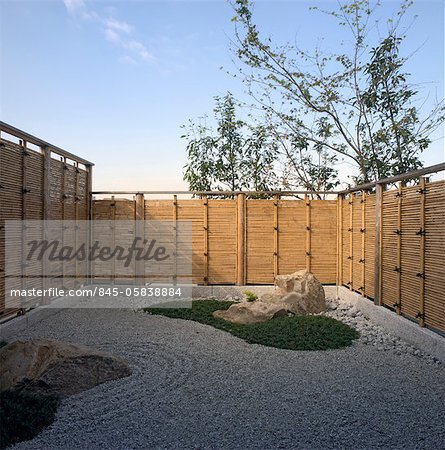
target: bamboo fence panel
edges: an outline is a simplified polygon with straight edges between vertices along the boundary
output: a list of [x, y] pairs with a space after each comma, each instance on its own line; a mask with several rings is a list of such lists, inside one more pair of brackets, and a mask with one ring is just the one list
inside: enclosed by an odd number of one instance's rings
[[232, 284], [236, 282], [237, 270], [237, 207], [236, 200], [218, 200], [208, 199], [208, 261], [209, 269], [208, 280], [209, 284]]
[[292, 273], [300, 269], [305, 268], [306, 264], [306, 207], [304, 201], [288, 200], [280, 200], [278, 215], [278, 238], [279, 242], [278, 251], [278, 266], [280, 274], [287, 274]]
[[344, 285], [352, 289], [352, 274], [351, 269], [350, 258], [352, 258], [350, 244], [351, 231], [350, 231], [350, 212], [351, 206], [349, 197], [344, 197], [342, 203], [342, 221], [341, 225], [342, 241], [342, 253], [343, 257], [342, 266], [342, 280]]
[[362, 233], [361, 231], [362, 227], [362, 195], [354, 195], [353, 200], [352, 209], [353, 213], [352, 232], [352, 262], [353, 268], [352, 285], [352, 289], [360, 292], [363, 290], [362, 277]]
[[366, 195], [365, 208], [365, 273], [365, 279], [364, 294], [373, 299], [375, 294], [374, 289], [374, 267], [375, 245], [375, 194], [368, 194]]
[[[422, 194], [419, 193], [419, 186], [402, 187], [402, 225], [401, 244], [402, 248], [401, 279], [401, 299], [400, 309], [401, 313], [415, 319], [420, 311], [421, 284], [420, 279], [417, 275], [420, 271], [420, 249], [421, 237], [418, 233], [421, 227], [421, 220], [420, 207]], [[394, 280], [394, 287], [398, 285], [396, 277]], [[397, 212], [394, 210], [394, 216], [397, 217]], [[394, 191], [391, 191], [394, 197]]]
[[[4, 232], [5, 220], [76, 220], [76, 209], [78, 213], [78, 219], [87, 219], [89, 211], [89, 191], [87, 171], [83, 169], [51, 157], [51, 152], [42, 147], [40, 152], [30, 148], [25, 141], [14, 142], [1, 138], [0, 145], [0, 316], [7, 315], [17, 311], [21, 304], [20, 298], [14, 305], [13, 299], [9, 299], [8, 310], [5, 306], [5, 239]], [[25, 276], [36, 269], [45, 271], [46, 278], [32, 277], [11, 280], [10, 288], [20, 289], [60, 287], [64, 284], [68, 287], [75, 285], [72, 278], [63, 279], [63, 265], [52, 262], [42, 267], [42, 263], [34, 262], [22, 268], [22, 261], [9, 259], [9, 263]], [[40, 228], [31, 225], [23, 230], [24, 237], [34, 239], [44, 238]], [[31, 299], [29, 306], [40, 303], [42, 299]], [[14, 237], [14, 242], [20, 242], [22, 235]], [[67, 269], [73, 269], [72, 263], [67, 263]]]
[[273, 284], [274, 278], [274, 205], [272, 200], [246, 199], [246, 246], [247, 260], [246, 264], [247, 274], [246, 279], [248, 284]]
[[191, 223], [192, 255], [192, 273], [187, 275], [192, 277], [193, 283], [198, 283], [203, 284], [206, 282], [205, 277], [206, 264], [205, 247], [204, 242], [206, 233], [205, 228], [206, 200], [202, 199], [184, 200], [177, 199], [174, 206], [174, 200], [145, 200], [145, 220], [170, 221], [174, 221], [175, 217], [179, 221], [187, 221]]
[[[202, 284], [273, 284], [275, 273], [286, 274], [305, 268], [307, 263], [307, 233], [311, 233], [311, 250], [310, 255], [312, 271], [324, 283], [335, 283], [336, 275], [336, 230], [337, 210], [336, 201], [312, 200], [309, 227], [306, 202], [297, 200], [243, 200], [219, 199], [179, 200], [145, 200], [145, 220], [176, 221], [190, 221], [192, 226], [192, 271], [193, 283]], [[110, 206], [111, 200], [93, 200], [93, 219], [131, 219], [135, 215], [132, 201], [114, 200], [116, 206], [113, 210]], [[107, 229], [101, 229], [99, 234], [106, 235]], [[102, 277], [101, 272], [94, 272], [95, 277]], [[242, 280], [239, 279], [240, 273], [245, 274]], [[128, 211], [124, 211], [123, 205], [127, 205]], [[102, 266], [108, 271], [114, 268]]]
[[445, 331], [445, 292], [444, 288], [445, 272], [444, 256], [445, 254], [445, 182], [434, 182], [426, 184], [425, 222], [425, 324], [439, 330]]
[[[401, 184], [396, 188], [384, 191], [382, 200], [381, 235], [381, 299], [382, 304], [416, 321], [422, 326], [427, 326], [436, 330], [445, 331], [445, 298], [443, 285], [445, 278], [445, 266], [442, 261], [445, 251], [445, 181], [425, 182], [421, 180], [419, 184], [407, 187]], [[339, 203], [342, 213], [339, 245], [342, 245], [339, 260], [342, 269], [340, 283], [349, 287], [351, 262], [349, 256], [351, 231], [349, 232], [352, 222], [353, 248], [352, 258], [354, 262], [352, 266], [353, 280], [352, 288], [370, 298], [375, 298], [374, 275], [376, 198], [374, 193], [366, 193], [363, 214], [361, 220], [357, 211], [363, 194], [357, 195], [351, 205], [347, 196]], [[358, 263], [364, 253], [365, 268], [363, 289], [361, 289], [363, 272]], [[359, 234], [356, 229], [360, 220], [364, 234], [364, 246], [362, 235], [361, 246]], [[351, 220], [351, 206], [353, 211]]]
[[398, 211], [398, 198], [396, 190], [383, 191], [382, 216], [382, 286], [382, 296], [381, 301], [383, 305], [394, 308], [397, 302], [397, 280], [398, 276], [395, 270], [397, 266], [397, 242], [398, 238], [396, 232], [398, 228], [397, 209]]
[[[335, 200], [311, 200], [311, 222], [310, 226], [311, 238], [311, 270], [322, 283], [329, 284], [336, 284], [336, 265], [337, 251], [336, 238], [337, 206]], [[288, 251], [291, 249], [283, 249], [283, 251]], [[296, 267], [296, 270], [302, 267]]]

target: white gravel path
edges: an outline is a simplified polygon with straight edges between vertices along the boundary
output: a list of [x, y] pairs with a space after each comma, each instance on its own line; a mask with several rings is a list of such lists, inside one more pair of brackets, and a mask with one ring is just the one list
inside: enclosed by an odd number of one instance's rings
[[352, 347], [324, 352], [303, 352], [283, 350], [248, 344], [232, 335], [202, 324], [126, 310], [64, 310], [31, 326], [17, 338], [45, 337], [83, 344], [126, 357], [135, 372], [130, 377], [105, 384], [63, 401], [54, 424], [34, 439], [17, 445], [16, 449], [264, 449], [287, 448], [316, 449], [445, 449], [445, 365], [419, 353], [374, 327], [369, 321], [338, 305], [327, 313], [347, 321], [361, 330], [362, 336]]

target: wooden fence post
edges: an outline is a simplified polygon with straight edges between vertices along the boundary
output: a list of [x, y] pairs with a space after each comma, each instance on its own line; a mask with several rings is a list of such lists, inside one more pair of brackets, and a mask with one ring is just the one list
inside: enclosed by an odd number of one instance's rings
[[339, 276], [338, 285], [343, 285], [343, 195], [339, 193], [338, 197], [339, 205], [339, 224], [338, 231], [339, 238], [338, 242], [339, 248], [339, 256], [338, 263], [339, 267], [338, 270]]
[[204, 216], [204, 227], [203, 225], [204, 233], [204, 278], [203, 280], [205, 285], [208, 285], [209, 281], [209, 251], [208, 244], [209, 246], [208, 223], [208, 200], [207, 196], [203, 196]]
[[425, 214], [426, 192], [426, 181], [425, 177], [420, 177], [420, 187], [419, 192], [421, 196], [420, 201], [420, 229], [418, 233], [420, 234], [420, 272], [416, 275], [420, 277], [420, 310], [418, 314], [419, 320], [419, 325], [424, 328], [425, 324], [425, 240], [426, 236], [425, 227]]
[[[42, 147], [43, 161], [43, 181], [42, 204], [42, 216], [43, 222], [42, 237], [45, 241], [48, 236], [48, 231], [47, 233], [48, 225], [46, 221], [51, 219], [50, 191], [51, 169], [51, 152], [47, 146]], [[49, 288], [49, 263], [48, 258], [44, 258], [42, 262], [42, 271], [43, 273], [42, 286], [44, 290]], [[49, 304], [49, 297], [43, 296], [43, 304]]]
[[242, 286], [246, 284], [245, 263], [245, 194], [239, 193], [237, 196], [237, 272], [236, 285]]
[[279, 272], [279, 212], [278, 210], [279, 206], [279, 202], [280, 196], [276, 195], [274, 198], [274, 281]]
[[401, 291], [402, 269], [402, 199], [403, 191], [402, 189], [403, 183], [399, 182], [398, 186], [397, 199], [397, 228], [396, 232], [397, 236], [397, 266], [394, 268], [397, 273], [397, 296], [396, 311], [400, 316], [402, 307], [401, 300]]
[[[28, 154], [26, 141], [20, 140], [21, 149], [22, 153], [21, 163], [22, 167], [22, 181], [21, 204], [21, 219], [26, 222], [27, 218], [27, 207], [28, 209], [27, 195], [30, 191], [27, 186], [28, 179], [27, 174], [27, 158]], [[25, 223], [23, 223], [21, 229], [21, 259], [20, 263], [21, 269], [20, 271], [21, 275], [21, 288], [26, 290], [27, 286], [27, 282], [26, 277], [27, 274], [25, 262], [25, 245], [27, 232]], [[21, 306], [19, 314], [24, 314], [26, 311], [26, 306], [24, 306], [21, 298], [20, 306]]]
[[361, 212], [361, 230], [360, 228], [361, 236], [361, 257], [360, 261], [362, 265], [361, 278], [361, 288], [360, 290], [362, 295], [365, 296], [366, 295], [365, 276], [366, 262], [365, 258], [366, 234], [366, 191], [362, 191], [361, 204], [362, 205]]
[[[143, 193], [136, 193], [135, 202], [135, 238], [139, 238], [143, 240], [145, 233], [145, 201]], [[144, 277], [145, 271], [144, 260], [136, 260], [135, 262], [136, 284], [140, 283]]]
[[306, 216], [306, 270], [311, 271], [311, 202], [309, 198], [308, 194], [305, 194]]
[[[79, 183], [79, 173], [78, 162], [75, 162], [75, 183], [74, 190], [75, 188], [74, 199], [75, 217], [74, 240], [76, 250], [78, 247], [78, 207], [79, 195], [78, 191]], [[76, 287], [79, 285], [78, 280], [79, 276], [78, 271], [78, 260], [76, 257], [75, 262], [75, 280], [74, 284]]]
[[[115, 241], [116, 233], [115, 229], [116, 225], [116, 202], [114, 194], [111, 198], [112, 199], [110, 204], [111, 210], [111, 225], [112, 241], [112, 245], [111, 243], [113, 250], [115, 247]], [[112, 261], [112, 282], [113, 286], [115, 284], [116, 274], [116, 259], [112, 257], [111, 263]]]
[[[87, 229], [87, 240], [88, 246], [92, 246], [93, 228], [92, 224], [93, 216], [93, 200], [92, 195], [93, 169], [93, 165], [87, 165], [85, 166], [87, 173], [87, 183], [86, 190], [85, 194], [87, 198], [86, 205], [86, 216], [88, 221], [89, 221]], [[87, 260], [87, 282], [91, 283], [94, 277], [93, 270], [93, 264], [91, 260]]]
[[352, 290], [353, 288], [353, 261], [354, 257], [353, 252], [353, 201], [354, 197], [352, 193], [350, 193], [349, 196], [349, 210], [350, 214], [349, 221], [349, 226], [348, 230], [349, 234], [349, 257], [348, 255], [349, 263], [349, 272], [350, 278], [348, 282], [349, 286], [349, 289]]
[[376, 184], [376, 192], [375, 215], [375, 233], [374, 266], [374, 303], [377, 305], [383, 305], [382, 292], [382, 219], [383, 188], [383, 184]]
[[174, 220], [173, 229], [173, 238], [174, 256], [173, 279], [173, 285], [177, 284], [177, 263], [178, 241], [178, 202], [177, 195], [173, 195], [173, 222]]

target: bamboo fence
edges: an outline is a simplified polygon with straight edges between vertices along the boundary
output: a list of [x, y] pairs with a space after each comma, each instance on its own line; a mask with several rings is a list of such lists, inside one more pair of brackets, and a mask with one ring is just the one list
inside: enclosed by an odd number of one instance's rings
[[[17, 299], [17, 304], [8, 301], [8, 309], [5, 304], [5, 220], [85, 220], [89, 217], [92, 163], [0, 121], [0, 316], [22, 311], [20, 299]], [[68, 270], [72, 273], [86, 273], [81, 267], [63, 267], [67, 264], [77, 264], [79, 263], [47, 264], [42, 269], [43, 277], [26, 277], [27, 273], [34, 268], [22, 264], [22, 259], [7, 263], [19, 268], [23, 279], [13, 278], [9, 287], [19, 289], [61, 287], [64, 272]], [[37, 229], [24, 227], [22, 232], [26, 238], [44, 238]], [[77, 281], [72, 278], [66, 281], [67, 287], [73, 287]], [[15, 242], [23, 241], [20, 236], [16, 236]], [[84, 281], [80, 276], [76, 283]]]
[[340, 271], [338, 284], [343, 285], [372, 299], [379, 305], [383, 305], [425, 326], [445, 332], [445, 295], [444, 291], [445, 267], [443, 260], [445, 252], [445, 181], [428, 182], [426, 178], [420, 177], [415, 185], [407, 186], [401, 181], [389, 189], [385, 189], [386, 183], [378, 185], [376, 192], [371, 193], [366, 190], [340, 194], [338, 199], [340, 215], [338, 234], [340, 243], [339, 261]]
[[[194, 283], [206, 285], [231, 284], [273, 284], [275, 276], [305, 268], [313, 272], [322, 283], [342, 285], [425, 326], [445, 333], [445, 266], [442, 261], [445, 250], [445, 181], [430, 182], [426, 175], [445, 170], [445, 163], [339, 192], [319, 192], [335, 196], [337, 200], [317, 200], [312, 192], [222, 192], [154, 191], [140, 192], [112, 191], [91, 193], [92, 163], [1, 122], [0, 169], [0, 314], [11, 313], [4, 308], [4, 222], [11, 219], [112, 220], [115, 226], [99, 228], [101, 233], [122, 237], [127, 232], [129, 244], [134, 236], [119, 221], [135, 221], [135, 230], [142, 229], [146, 221], [189, 221], [192, 228], [192, 279]], [[91, 268], [93, 281], [111, 277], [113, 282], [129, 280], [144, 275], [146, 268], [141, 262], [125, 267], [110, 260], [110, 267]], [[45, 268], [46, 278], [29, 282], [38, 287], [45, 283], [53, 288], [59, 285], [67, 268], [60, 264]], [[184, 193], [195, 198], [179, 199]], [[98, 195], [108, 195], [112, 198], [98, 199]], [[166, 199], [152, 198], [159, 195], [171, 197]], [[79, 276], [77, 283], [88, 281]]]

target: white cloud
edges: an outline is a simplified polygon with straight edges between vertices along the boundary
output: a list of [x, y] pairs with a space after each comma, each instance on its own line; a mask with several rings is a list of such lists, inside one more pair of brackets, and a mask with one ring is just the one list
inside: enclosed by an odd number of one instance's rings
[[69, 13], [71, 14], [75, 14], [85, 8], [85, 4], [83, 0], [63, 0], [66, 8]]
[[104, 33], [107, 40], [113, 43], [119, 44], [121, 41], [119, 34], [114, 31], [114, 30], [108, 28], [104, 30]]
[[111, 29], [116, 31], [121, 32], [128, 34], [132, 32], [133, 27], [132, 27], [127, 23], [123, 21], [119, 21], [113, 18], [108, 18], [104, 20], [104, 23], [107, 29]]
[[63, 0], [66, 8], [69, 14], [85, 20], [93, 20], [98, 22], [102, 28], [106, 40], [130, 53], [120, 58], [120, 61], [131, 64], [137, 64], [136, 58], [145, 61], [149, 61], [154, 59], [153, 55], [151, 54], [143, 43], [132, 38], [134, 27], [128, 23], [117, 19], [113, 17], [103, 17], [93, 10], [89, 8], [84, 0]]
[[123, 44], [124, 48], [125, 48], [139, 55], [143, 60], [147, 61], [153, 59], [153, 56], [141, 42], [133, 40], [129, 40], [131, 41], [125, 42]]

